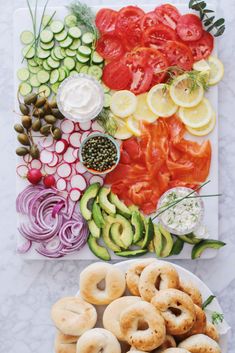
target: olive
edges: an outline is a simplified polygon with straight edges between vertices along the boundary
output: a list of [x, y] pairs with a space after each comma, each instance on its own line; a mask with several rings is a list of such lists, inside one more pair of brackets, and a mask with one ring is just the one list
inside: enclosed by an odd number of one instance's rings
[[49, 104], [51, 108], [57, 108], [57, 102], [55, 96], [50, 102]]
[[24, 129], [22, 125], [20, 124], [15, 124], [14, 126], [14, 130], [19, 133], [23, 133], [24, 131]]
[[42, 123], [41, 125], [41, 120], [38, 118], [37, 118], [33, 121], [32, 126], [32, 130], [35, 131], [39, 131], [41, 129]]
[[29, 129], [31, 127], [32, 123], [32, 119], [31, 117], [27, 115], [23, 115], [21, 118], [22, 125], [27, 129]]
[[45, 114], [45, 111], [43, 107], [42, 108], [38, 108], [34, 109], [33, 114], [33, 116], [41, 118], [43, 118]]
[[29, 108], [26, 104], [22, 103], [20, 103], [19, 106], [19, 108], [22, 114], [24, 115], [28, 115], [30, 110], [29, 109]]
[[28, 154], [29, 152], [29, 150], [25, 147], [18, 147], [16, 150], [16, 154], [19, 156], [24, 156]]
[[28, 135], [23, 133], [19, 133], [21, 134], [18, 134], [17, 138], [20, 143], [25, 146], [30, 146], [30, 141]]
[[54, 124], [57, 120], [55, 116], [51, 115], [46, 115], [45, 114], [44, 119], [48, 124]]
[[25, 97], [24, 98], [24, 102], [26, 105], [30, 105], [35, 103], [37, 99], [37, 95], [36, 93], [32, 93], [30, 94]]
[[36, 102], [35, 103], [35, 107], [39, 108], [43, 106], [46, 102], [46, 98], [44, 97], [38, 97]]
[[33, 145], [30, 149], [30, 154], [33, 159], [38, 159], [40, 157], [40, 153], [38, 147], [35, 145]]
[[57, 140], [61, 139], [62, 135], [62, 133], [60, 129], [59, 128], [55, 128], [53, 131], [53, 138]]
[[52, 113], [56, 118], [61, 120], [64, 119], [64, 115], [61, 113], [59, 109], [55, 108], [53, 108], [52, 111]]
[[50, 133], [52, 126], [51, 124], [45, 124], [47, 125], [43, 125], [40, 129], [40, 133], [45, 136], [48, 136]]

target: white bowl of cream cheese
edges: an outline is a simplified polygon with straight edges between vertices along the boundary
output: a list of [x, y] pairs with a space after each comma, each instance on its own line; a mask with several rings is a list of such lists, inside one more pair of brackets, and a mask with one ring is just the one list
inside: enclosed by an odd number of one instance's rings
[[103, 89], [99, 82], [94, 78], [88, 75], [84, 74], [76, 74], [69, 77], [62, 82], [59, 87], [57, 95], [57, 104], [59, 109], [64, 116], [68, 119], [72, 120], [76, 122], [86, 122], [91, 120], [95, 118], [101, 111], [103, 107], [104, 101], [104, 94]]

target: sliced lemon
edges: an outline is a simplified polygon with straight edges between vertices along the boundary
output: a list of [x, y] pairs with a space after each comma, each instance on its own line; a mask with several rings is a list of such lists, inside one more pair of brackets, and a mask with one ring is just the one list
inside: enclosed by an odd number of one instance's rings
[[196, 128], [192, 128], [188, 126], [186, 126], [186, 127], [189, 133], [196, 136], [203, 136], [207, 135], [211, 132], [212, 132], [215, 126], [216, 122], [216, 116], [215, 112], [213, 112], [211, 118], [211, 119], [208, 124], [205, 125], [200, 128], [194, 129]]
[[179, 116], [185, 125], [186, 125], [192, 128], [200, 128], [204, 126], [210, 122], [212, 115], [213, 111], [210, 103], [208, 99], [204, 98], [203, 99], [197, 106], [190, 108], [184, 108], [182, 106], [179, 110]]
[[128, 128], [125, 120], [123, 119], [121, 119], [115, 116], [113, 116], [113, 118], [117, 125], [117, 130], [114, 135], [114, 137], [118, 139], [123, 140], [127, 139], [133, 136], [133, 134]]
[[210, 71], [210, 67], [206, 60], [205, 59], [201, 59], [203, 60], [198, 61], [193, 64], [193, 69], [200, 72], [209, 71]]
[[135, 118], [136, 119], [141, 121], [145, 121], [149, 123], [151, 123], [155, 122], [158, 117], [158, 116], [151, 111], [147, 103], [147, 93], [144, 93], [137, 96], [137, 107], [133, 115]]
[[147, 95], [147, 103], [151, 111], [156, 115], [162, 117], [169, 117], [175, 114], [178, 108], [178, 107], [173, 101], [169, 93], [169, 86], [165, 84], [158, 84], [154, 86], [153, 86]]
[[195, 85], [195, 81], [191, 78], [190, 78], [188, 74], [185, 74], [178, 76], [173, 82], [170, 87], [170, 95], [175, 104], [176, 104], [182, 107], [186, 107], [188, 108], [193, 107], [199, 104], [202, 99], [204, 94], [204, 90], [201, 84], [198, 81]]
[[127, 90], [121, 90], [123, 91], [118, 91], [113, 94], [111, 98], [110, 104], [110, 108], [113, 114], [121, 118], [125, 118], [131, 115], [135, 112], [137, 105], [137, 99], [135, 95], [131, 92]]
[[139, 136], [141, 135], [140, 123], [141, 122], [137, 120], [133, 117], [135, 116], [130, 116], [132, 117], [127, 118], [126, 122], [128, 129], [134, 134], [132, 135]]
[[214, 56], [210, 56], [208, 59], [208, 63], [210, 67], [209, 76], [209, 85], [214, 85], [218, 83], [223, 77], [224, 73], [224, 66], [222, 62], [216, 57]]

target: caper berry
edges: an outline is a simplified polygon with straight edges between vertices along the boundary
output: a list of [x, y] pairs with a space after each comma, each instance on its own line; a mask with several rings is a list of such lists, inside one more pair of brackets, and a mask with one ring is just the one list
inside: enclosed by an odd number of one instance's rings
[[15, 124], [14, 126], [14, 130], [19, 133], [23, 133], [24, 131], [24, 129], [22, 125], [20, 124]]
[[19, 106], [19, 108], [22, 114], [24, 115], [28, 115], [30, 110], [29, 109], [29, 108], [26, 104], [22, 103], [20, 103]]
[[52, 111], [52, 113], [56, 118], [61, 120], [64, 119], [64, 115], [61, 113], [59, 109], [55, 108], [53, 108]]
[[61, 139], [62, 135], [62, 131], [58, 128], [55, 128], [53, 131], [53, 138], [57, 140]]
[[51, 124], [45, 124], [47, 125], [43, 125], [40, 129], [40, 133], [45, 136], [48, 136], [50, 133], [52, 126]]
[[35, 103], [37, 99], [37, 95], [36, 93], [32, 93], [30, 94], [25, 97], [24, 98], [24, 102], [26, 105], [30, 105]]
[[21, 134], [18, 134], [17, 138], [20, 143], [25, 146], [30, 146], [30, 141], [28, 135], [24, 133], [19, 133]]
[[46, 102], [46, 98], [44, 97], [38, 97], [36, 102], [35, 103], [35, 107], [39, 108], [43, 106]]
[[34, 120], [32, 124], [32, 130], [35, 131], [39, 131], [41, 129], [42, 123], [41, 125], [41, 120], [38, 118]]
[[21, 121], [24, 128], [29, 129], [31, 127], [32, 123], [32, 118], [29, 116], [27, 115], [25, 115], [21, 117]]
[[28, 154], [29, 152], [29, 150], [25, 147], [18, 147], [16, 150], [16, 154], [19, 156], [24, 156]]
[[56, 97], [53, 97], [49, 104], [51, 108], [57, 108], [57, 104]]
[[45, 114], [44, 119], [48, 124], [54, 124], [57, 120], [55, 116], [51, 115], [46, 115]]
[[33, 116], [41, 118], [43, 118], [45, 114], [45, 110], [43, 106], [42, 108], [37, 108], [33, 110]]
[[33, 159], [38, 159], [40, 157], [40, 153], [38, 147], [35, 145], [33, 145], [30, 149], [30, 154]]

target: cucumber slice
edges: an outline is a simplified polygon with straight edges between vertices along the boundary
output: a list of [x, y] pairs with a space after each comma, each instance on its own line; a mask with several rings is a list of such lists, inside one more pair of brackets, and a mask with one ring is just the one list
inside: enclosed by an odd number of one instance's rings
[[40, 47], [44, 50], [50, 50], [54, 47], [55, 43], [53, 39], [51, 42], [47, 43], [40, 42]]
[[77, 50], [81, 44], [81, 40], [79, 39], [74, 39], [73, 42], [70, 47], [71, 50]]
[[37, 72], [40, 71], [40, 67], [39, 66], [35, 67], [30, 65], [28, 65], [28, 70], [29, 68], [30, 73], [35, 74], [39, 73]]
[[37, 52], [37, 56], [42, 59], [45, 59], [49, 57], [50, 55], [50, 51], [46, 50], [41, 49], [43, 48], [38, 48]]
[[75, 15], [68, 15], [66, 16], [64, 21], [66, 26], [68, 27], [72, 27], [76, 26], [77, 22], [77, 19]]
[[54, 19], [50, 25], [50, 27], [51, 31], [55, 34], [60, 33], [64, 28], [64, 24], [60, 21], [55, 21]]
[[51, 58], [56, 61], [60, 61], [60, 59], [59, 59], [57, 58], [59, 57], [55, 56], [54, 51], [53, 49], [51, 52]]
[[19, 87], [19, 91], [22, 96], [26, 96], [30, 93], [32, 92], [32, 86], [28, 83], [25, 82], [21, 83]]
[[51, 57], [50, 56], [47, 60], [47, 64], [53, 69], [59, 68], [60, 64], [60, 62], [55, 60]]
[[78, 48], [78, 53], [82, 56], [89, 57], [91, 54], [91, 50], [88, 46], [82, 45]]
[[51, 71], [51, 67], [48, 65], [46, 60], [44, 60], [42, 66], [43, 64], [43, 68], [47, 71]]
[[30, 59], [28, 60], [27, 61], [28, 65], [35, 67], [38, 66], [37, 61], [36, 63], [34, 59]]
[[49, 29], [44, 29], [40, 34], [40, 40], [44, 43], [48, 43], [52, 41], [53, 39], [53, 35], [52, 31], [48, 30]]
[[71, 37], [68, 36], [66, 39], [60, 42], [60, 46], [63, 48], [67, 48], [71, 45], [73, 41]]
[[92, 59], [93, 63], [98, 64], [102, 63], [104, 60], [99, 54], [97, 51], [94, 51], [93, 56], [92, 54]]
[[37, 66], [41, 66], [43, 62], [43, 59], [36, 57], [35, 57], [34, 61], [35, 59], [35, 62], [39, 65]]
[[24, 58], [28, 59], [32, 59], [35, 55], [35, 49], [32, 45], [28, 45], [24, 47], [22, 51], [22, 54]]
[[68, 57], [64, 59], [64, 64], [70, 71], [74, 69], [76, 64], [75, 65], [75, 60], [72, 58]]
[[79, 62], [77, 62], [76, 65], [76, 71], [79, 72], [80, 72], [80, 71], [83, 66], [83, 64]]
[[81, 67], [80, 72], [80, 73], [87, 74], [89, 69], [89, 66], [85, 65]]
[[77, 54], [76, 57], [78, 62], [83, 64], [89, 61], [90, 60], [89, 57], [85, 57], [80, 55], [81, 54]]
[[66, 30], [62, 30], [60, 33], [56, 34], [55, 35], [55, 39], [59, 42], [63, 41], [67, 38], [68, 34]]
[[111, 95], [107, 93], [105, 93], [104, 96], [104, 108], [109, 108], [110, 107]]
[[50, 84], [53, 84], [59, 81], [59, 71], [60, 70], [56, 69], [52, 71], [50, 75]]
[[29, 70], [26, 68], [20, 68], [19, 70], [18, 68], [17, 74], [17, 78], [21, 81], [27, 81], [30, 75]]
[[77, 54], [76, 50], [72, 50], [68, 48], [66, 49], [65, 50], [66, 54], [68, 57], [72, 57], [76, 56], [76, 52]]
[[73, 70], [72, 70], [69, 75], [70, 76], [72, 76], [76, 74], [77, 75], [78, 74], [77, 71]]
[[23, 31], [20, 36], [20, 39], [22, 43], [23, 44], [27, 45], [32, 43], [34, 39], [34, 35], [33, 34], [31, 31]]
[[100, 67], [96, 65], [91, 65], [93, 66], [89, 67], [88, 74], [92, 76], [98, 80], [102, 77], [103, 72], [101, 68]]
[[29, 83], [30, 81], [31, 86], [36, 88], [40, 86], [42, 84], [38, 81], [37, 76], [38, 75], [32, 75], [30, 78]]
[[59, 70], [59, 80], [60, 82], [64, 80], [67, 76], [67, 75], [64, 69], [62, 68], [57, 69]]
[[38, 90], [39, 94], [39, 96], [48, 98], [50, 96], [51, 92], [50, 88], [46, 85], [41, 85]]
[[40, 70], [37, 74], [37, 78], [39, 82], [43, 84], [49, 81], [50, 77], [50, 75], [47, 71], [43, 70]]
[[70, 70], [65, 66], [60, 67], [65, 71], [67, 77], [68, 75], [69, 77]]
[[82, 33], [79, 27], [75, 26], [71, 27], [70, 26], [68, 33], [72, 38], [77, 39], [81, 37]]
[[93, 33], [89, 32], [87, 32], [83, 34], [82, 37], [82, 42], [86, 45], [90, 45], [92, 44], [94, 40], [94, 36]]
[[60, 48], [61, 49], [61, 53], [65, 59], [66, 56], [66, 53], [64, 48]]
[[53, 50], [54, 57], [58, 58], [56, 59], [59, 60], [63, 60], [64, 58], [64, 56], [63, 55], [60, 47], [55, 47]]
[[109, 93], [110, 92], [110, 88], [108, 87], [103, 83], [102, 84], [102, 88], [103, 86], [104, 93]]
[[51, 86], [51, 90], [52, 88], [53, 93], [57, 94], [60, 83], [61, 82], [58, 82], [54, 84]]
[[42, 21], [42, 25], [43, 23], [44, 28], [48, 26], [52, 21], [52, 19], [50, 15], [44, 15]]

